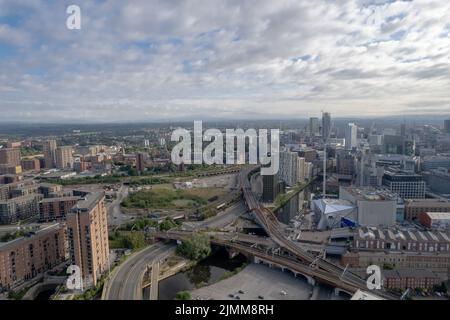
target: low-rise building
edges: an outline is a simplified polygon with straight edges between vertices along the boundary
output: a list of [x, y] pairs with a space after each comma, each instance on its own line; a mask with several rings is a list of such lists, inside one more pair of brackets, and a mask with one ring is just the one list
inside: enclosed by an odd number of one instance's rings
[[382, 274], [383, 280], [383, 287], [390, 289], [403, 289], [403, 290], [408, 288], [412, 289], [419, 288], [431, 290], [437, 285], [441, 284], [442, 280], [441, 278], [433, 272], [427, 269], [397, 269], [393, 270], [383, 270]]
[[405, 220], [411, 221], [418, 220], [421, 213], [428, 212], [450, 212], [450, 200], [432, 199], [409, 199], [405, 201]]
[[450, 212], [428, 212], [424, 213], [420, 213], [419, 219], [422, 224], [428, 228], [444, 230], [449, 229], [450, 225]]

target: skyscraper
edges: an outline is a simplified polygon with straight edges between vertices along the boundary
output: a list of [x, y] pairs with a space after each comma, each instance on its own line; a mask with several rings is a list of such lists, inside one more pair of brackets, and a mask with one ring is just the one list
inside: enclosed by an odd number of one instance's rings
[[449, 119], [444, 121], [444, 132], [448, 134], [450, 134], [450, 117]]
[[109, 268], [109, 250], [107, 222], [107, 213], [104, 199], [104, 193], [99, 192], [86, 195], [85, 199], [78, 202], [70, 211], [67, 216], [67, 231], [71, 264], [80, 267], [82, 277], [86, 287], [95, 286], [100, 276]]
[[52, 139], [51, 139], [44, 142], [43, 147], [45, 163], [45, 167], [48, 168], [55, 168], [56, 166], [56, 153], [57, 145], [56, 140]]
[[345, 149], [347, 150], [351, 150], [357, 146], [357, 126], [353, 123], [349, 123], [346, 129], [345, 134]]
[[331, 129], [331, 114], [327, 112], [324, 112], [322, 115], [322, 136], [325, 142], [329, 138]]
[[311, 117], [309, 123], [309, 129], [310, 137], [312, 137], [316, 136], [319, 132], [319, 118], [315, 117]]

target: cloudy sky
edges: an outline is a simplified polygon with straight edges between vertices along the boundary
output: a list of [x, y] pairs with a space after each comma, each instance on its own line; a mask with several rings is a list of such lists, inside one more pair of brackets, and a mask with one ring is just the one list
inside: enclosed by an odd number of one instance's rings
[[[303, 118], [319, 114], [322, 109], [330, 111], [333, 116], [370, 116], [450, 113], [450, 2], [446, 0], [391, 1], [385, 0], [230, 0], [226, 1], [214, 0], [136, 0], [130, 1], [92, 0], [51, 1], [37, 0], [0, 0], [0, 121], [131, 121], [227, 118], [243, 119], [252, 118]], [[66, 25], [66, 9], [71, 3], [81, 7], [81, 30], [67, 30]]]

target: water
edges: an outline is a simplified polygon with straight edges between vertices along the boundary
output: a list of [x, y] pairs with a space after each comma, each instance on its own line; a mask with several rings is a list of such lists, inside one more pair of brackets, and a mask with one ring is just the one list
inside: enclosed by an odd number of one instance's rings
[[159, 282], [159, 291], [158, 295], [160, 300], [173, 300], [179, 291], [196, 289], [199, 286], [212, 284], [220, 280], [223, 275], [228, 271], [232, 271], [241, 266], [246, 262], [245, 256], [239, 255], [230, 260], [226, 250], [222, 248], [219, 248], [210, 256], [200, 262], [192, 268], [186, 271], [178, 273], [175, 275]]
[[48, 287], [38, 293], [34, 300], [41, 300], [39, 301], [45, 300], [49, 300], [52, 295], [54, 294], [57, 287], [58, 286], [55, 286], [51, 288]]

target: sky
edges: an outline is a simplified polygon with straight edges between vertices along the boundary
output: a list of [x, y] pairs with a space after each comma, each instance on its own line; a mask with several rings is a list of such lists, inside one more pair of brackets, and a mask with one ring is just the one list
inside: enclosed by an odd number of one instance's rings
[[[231, 119], [289, 119], [319, 116], [322, 110], [330, 111], [333, 117], [357, 116], [368, 117], [399, 115], [450, 115], [450, 1], [442, 0], [399, 1], [389, 0], [213, 0], [138, 0], [128, 1], [96, 0], [0, 0], [0, 121], [59, 122], [90, 122]], [[66, 27], [67, 7], [73, 3], [81, 8], [81, 30], [70, 30]]]

